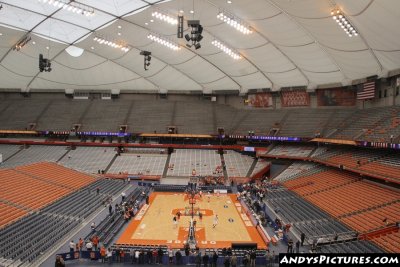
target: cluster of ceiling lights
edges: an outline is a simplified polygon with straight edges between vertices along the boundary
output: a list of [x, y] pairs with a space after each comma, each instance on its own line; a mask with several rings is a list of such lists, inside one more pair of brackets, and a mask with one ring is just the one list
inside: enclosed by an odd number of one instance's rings
[[218, 48], [222, 51], [230, 56], [234, 59], [237, 60], [242, 58], [241, 55], [235, 52], [230, 48], [226, 46], [226, 45], [221, 42], [217, 40], [213, 40], [215, 41], [212, 41], [212, 44]]
[[74, 2], [76, 1], [64, 0], [38, 0], [39, 2], [46, 3], [50, 5], [52, 5], [58, 8], [62, 8], [65, 10], [70, 11], [74, 13], [80, 14], [90, 17], [88, 16], [92, 16], [95, 14], [94, 9], [81, 4]]
[[251, 28], [243, 23], [240, 19], [236, 18], [232, 15], [224, 13], [225, 12], [220, 12], [217, 16], [217, 18], [226, 23], [237, 30], [244, 34], [248, 34], [252, 33], [252, 32]]
[[177, 25], [178, 24], [178, 20], [177, 19], [172, 17], [169, 15], [161, 13], [157, 11], [156, 11], [152, 13], [152, 17], [154, 17], [158, 19], [166, 22], [173, 25]]
[[176, 44], [168, 40], [156, 35], [152, 34], [148, 34], [147, 38], [158, 43], [167, 47], [175, 51], [179, 50], [180, 49], [179, 45]]
[[356, 36], [358, 36], [358, 33], [354, 26], [353, 26], [339, 9], [337, 9], [332, 11], [331, 12], [332, 18], [337, 22], [340, 27], [344, 30], [349, 37]]
[[100, 44], [102, 44], [107, 45], [114, 48], [118, 48], [122, 50], [124, 52], [128, 52], [130, 50], [128, 46], [126, 45], [122, 45], [122, 44], [111, 41], [109, 41], [103, 38], [99, 37], [94, 37], [94, 39], [92, 39]]

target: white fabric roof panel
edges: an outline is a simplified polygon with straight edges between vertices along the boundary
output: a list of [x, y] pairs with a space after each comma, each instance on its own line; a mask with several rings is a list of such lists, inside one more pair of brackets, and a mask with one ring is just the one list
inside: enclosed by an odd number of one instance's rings
[[160, 89], [175, 90], [185, 91], [192, 90], [202, 90], [201, 85], [196, 82], [189, 77], [184, 75], [175, 69], [167, 65], [161, 71], [157, 73], [153, 76], [147, 78], [152, 81], [158, 85]]
[[280, 47], [281, 50], [294, 61], [295, 64], [302, 69], [309, 72], [326, 72], [337, 71], [338, 68], [321, 48], [317, 44], [313, 43], [312, 44], [303, 46], [295, 47]]
[[[235, 0], [229, 5], [226, 0], [194, 0], [194, 14], [188, 13], [193, 7], [193, 1], [174, 0], [170, 1], [144, 0], [78, 0], [74, 2], [95, 10], [95, 15], [89, 17], [35, 0], [2, 0], [3, 7], [0, 11], [0, 61], [1, 71], [0, 89], [18, 88], [55, 89], [75, 88], [88, 89], [157, 90], [162, 89], [175, 90], [229, 90], [287, 86], [322, 85], [354, 80], [377, 74], [400, 69], [400, 0], [381, 0], [377, 1], [363, 0], [354, 1], [350, 0], [307, 0], [299, 1], [277, 0]], [[167, 12], [173, 16], [177, 15], [183, 9], [185, 34], [190, 32], [187, 26], [187, 19], [199, 19], [204, 28], [201, 49], [196, 50], [184, 47], [187, 41], [176, 37], [176, 25], [170, 25], [150, 16], [153, 11]], [[361, 35], [350, 39], [330, 16], [331, 9], [339, 7]], [[220, 10], [233, 15], [255, 30], [252, 34], [244, 35], [215, 17]], [[147, 38], [148, 33], [155, 33], [183, 46], [179, 51], [173, 51]], [[127, 53], [93, 41], [94, 36], [102, 36], [111, 41], [122, 41], [132, 49]], [[242, 59], [234, 60], [211, 44], [214, 38], [243, 55]], [[38, 73], [38, 53], [52, 60], [52, 73]], [[140, 50], [152, 51], [152, 60], [148, 71], [143, 70], [143, 56], [139, 55]], [[73, 58], [62, 50], [72, 45], [85, 50], [79, 58]], [[12, 51], [13, 46], [27, 34], [33, 39], [19, 51]]]
[[274, 42], [277, 46], [286, 46], [293, 47], [300, 46], [314, 42], [314, 40], [296, 23], [285, 14], [279, 12], [279, 14], [268, 19], [257, 21], [257, 30]]
[[333, 56], [338, 64], [341, 68], [345, 75], [353, 79], [358, 79], [373, 75], [379, 73], [381, 70], [375, 59], [369, 50], [366, 50], [358, 52], [341, 52], [328, 49], [329, 53]]
[[258, 72], [244, 76], [235, 77], [235, 81], [242, 85], [242, 88], [247, 89], [266, 88], [271, 88], [272, 84], [269, 80], [265, 78], [262, 73]]

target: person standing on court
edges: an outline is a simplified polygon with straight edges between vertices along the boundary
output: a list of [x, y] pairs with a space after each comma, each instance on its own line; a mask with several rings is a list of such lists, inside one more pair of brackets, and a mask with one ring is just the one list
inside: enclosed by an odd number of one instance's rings
[[213, 228], [215, 228], [217, 226], [218, 222], [218, 215], [216, 214], [213, 220]]

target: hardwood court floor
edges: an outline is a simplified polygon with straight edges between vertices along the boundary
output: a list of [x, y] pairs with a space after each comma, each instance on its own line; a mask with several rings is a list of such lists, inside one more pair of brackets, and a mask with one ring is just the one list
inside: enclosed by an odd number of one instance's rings
[[[144, 206], [132, 220], [124, 232], [116, 243], [119, 244], [142, 245], [168, 245], [172, 248], [182, 248], [185, 240], [187, 239], [190, 216], [181, 216], [177, 226], [173, 224], [173, 217], [179, 209], [183, 215], [185, 207], [189, 207], [188, 198], [182, 193], [173, 193], [155, 192], [150, 195], [150, 204]], [[241, 207], [240, 203], [236, 201], [236, 196], [232, 194], [222, 194], [219, 196], [211, 195], [209, 202], [208, 197], [203, 195], [203, 199], [198, 199], [195, 206], [199, 208], [203, 215], [202, 221], [196, 216], [197, 223], [196, 238], [199, 248], [221, 248], [231, 246], [232, 242], [237, 243], [246, 243], [250, 242], [258, 244], [258, 248], [267, 248], [265, 243], [247, 216], [241, 212]], [[212, 226], [215, 214], [219, 217], [218, 224], [214, 229]]]

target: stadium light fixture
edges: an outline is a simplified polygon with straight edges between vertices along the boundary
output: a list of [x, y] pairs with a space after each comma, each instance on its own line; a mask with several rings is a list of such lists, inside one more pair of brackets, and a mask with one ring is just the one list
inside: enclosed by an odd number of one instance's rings
[[68, 11], [75, 13], [84, 15], [88, 17], [93, 16], [94, 16], [95, 13], [93, 8], [87, 6], [77, 2], [68, 0], [38, 0], [38, 2], [46, 4], [52, 5], [57, 8], [61, 8]]
[[20, 40], [18, 42], [12, 49], [17, 51], [21, 51], [19, 50], [24, 47], [31, 39], [31, 37], [27, 35], [25, 36]]
[[335, 20], [338, 24], [344, 31], [349, 37], [356, 36], [358, 36], [358, 33], [356, 29], [348, 20], [340, 9], [336, 9], [331, 11], [331, 15], [333, 20]]
[[218, 19], [224, 22], [230, 26], [234, 28], [244, 34], [251, 34], [253, 31], [250, 26], [247, 25], [242, 21], [238, 18], [233, 15], [229, 14], [226, 12], [219, 12], [217, 16]]
[[167, 14], [162, 13], [158, 11], [154, 11], [156, 12], [152, 12], [152, 17], [153, 17], [160, 20], [164, 21], [172, 25], [176, 25], [178, 24], [178, 20]]
[[213, 40], [215, 41], [211, 41], [213, 42], [211, 43], [222, 51], [230, 56], [234, 59], [237, 60], [242, 58], [242, 56], [238, 53], [221, 42], [217, 40]]
[[127, 52], [131, 49], [125, 44], [123, 44], [120, 42], [106, 40], [105, 38], [99, 37], [94, 37], [94, 39], [92, 39], [100, 44], [104, 44], [107, 45], [111, 47], [120, 49], [124, 52]]
[[149, 39], [167, 47], [175, 51], [180, 50], [180, 48], [178, 44], [173, 43], [173, 42], [162, 37], [154, 34], [148, 34], [147, 37]]

